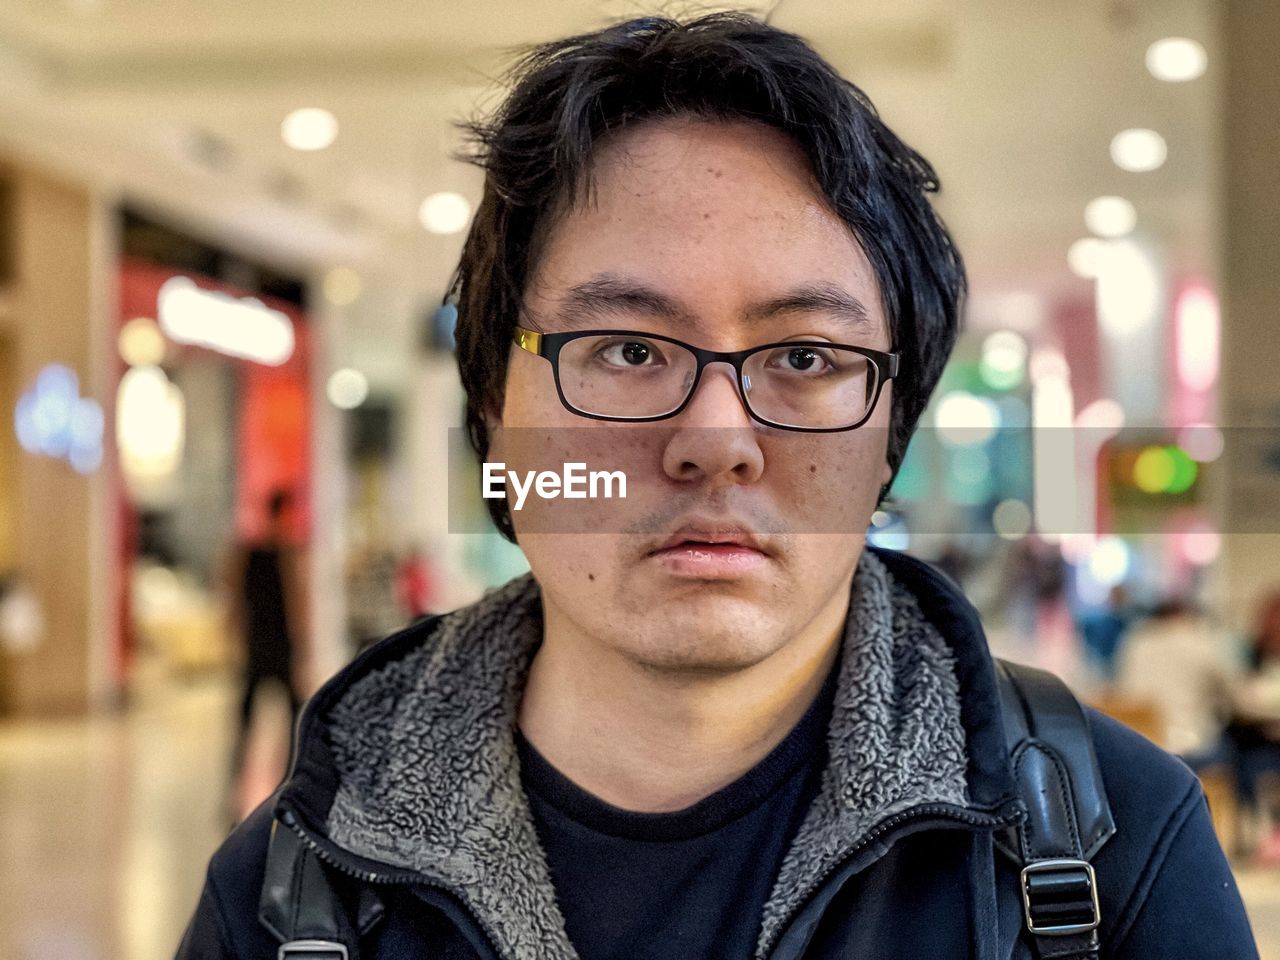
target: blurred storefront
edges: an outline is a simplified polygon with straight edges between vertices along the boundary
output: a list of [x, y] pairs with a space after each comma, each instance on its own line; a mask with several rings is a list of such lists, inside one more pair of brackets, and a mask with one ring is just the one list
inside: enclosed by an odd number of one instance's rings
[[290, 507], [284, 520], [289, 540], [304, 550], [309, 541], [311, 484], [311, 337], [301, 282], [190, 237], [128, 210], [122, 216], [113, 459], [119, 509], [116, 590], [120, 619], [111, 660], [114, 682], [125, 690], [138, 652], [152, 653], [175, 673], [222, 666], [237, 659], [238, 643], [226, 633], [224, 611], [228, 592], [227, 559], [233, 546], [262, 539], [267, 533], [267, 504], [275, 493], [289, 496]]

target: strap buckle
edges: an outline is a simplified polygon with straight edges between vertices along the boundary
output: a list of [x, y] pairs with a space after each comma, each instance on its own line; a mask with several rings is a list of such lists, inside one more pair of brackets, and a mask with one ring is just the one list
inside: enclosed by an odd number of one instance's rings
[[350, 960], [347, 946], [335, 941], [312, 939], [292, 940], [281, 944], [278, 951], [277, 960]]
[[1094, 868], [1087, 861], [1067, 858], [1037, 861], [1026, 865], [1020, 873], [1027, 929], [1035, 936], [1066, 936], [1095, 930], [1100, 924], [1099, 902]]

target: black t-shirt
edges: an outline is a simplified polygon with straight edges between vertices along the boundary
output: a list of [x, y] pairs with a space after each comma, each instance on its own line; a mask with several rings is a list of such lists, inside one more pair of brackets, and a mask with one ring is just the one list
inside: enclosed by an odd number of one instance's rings
[[562, 775], [517, 731], [522, 776], [570, 939], [583, 960], [748, 960], [753, 955], [763, 910], [782, 860], [814, 796], [826, 758], [826, 736], [838, 665], [800, 722], [774, 750], [742, 777], [687, 809], [669, 813], [638, 813], [621, 810], [586, 792]]

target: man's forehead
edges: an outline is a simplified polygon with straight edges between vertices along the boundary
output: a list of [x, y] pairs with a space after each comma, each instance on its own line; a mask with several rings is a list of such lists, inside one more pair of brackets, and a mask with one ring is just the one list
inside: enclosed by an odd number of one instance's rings
[[784, 187], [826, 205], [805, 152], [793, 138], [777, 128], [761, 122], [739, 119], [701, 118], [686, 114], [643, 121], [607, 135], [594, 146], [588, 177], [597, 188], [603, 183], [615, 188], [676, 186], [673, 177], [707, 180], [751, 177], [772, 179], [774, 188]]
[[526, 307], [537, 322], [555, 318], [555, 330], [631, 328], [670, 332], [701, 327], [722, 329], [718, 321], [727, 318], [751, 340], [781, 335], [776, 328], [809, 318], [836, 325], [832, 335], [868, 345], [890, 342], [877, 276], [853, 231], [830, 207], [799, 145], [783, 132], [756, 122], [679, 117], [645, 122], [597, 145], [590, 191], [546, 222], [539, 238], [535, 269], [526, 292]]

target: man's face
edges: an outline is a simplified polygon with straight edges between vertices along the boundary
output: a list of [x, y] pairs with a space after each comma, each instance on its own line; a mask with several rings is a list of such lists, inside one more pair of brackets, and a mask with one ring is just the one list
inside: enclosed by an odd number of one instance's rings
[[[488, 458], [518, 472], [576, 460], [628, 474], [626, 500], [559, 501], [553, 509], [591, 518], [569, 532], [545, 523], [549, 508], [532, 497], [513, 516], [517, 537], [543, 592], [548, 630], [569, 630], [659, 671], [702, 674], [739, 671], [769, 658], [806, 627], [842, 615], [867, 520], [890, 473], [885, 459], [891, 384], [886, 386], [868, 423], [855, 431], [821, 434], [784, 431], [757, 423], [745, 411], [729, 364], [709, 364], [689, 404], [674, 418], [644, 425], [603, 422], [579, 417], [562, 406], [548, 360], [513, 346], [501, 415]], [[889, 351], [888, 327], [873, 270], [848, 228], [829, 209], [799, 148], [780, 132], [757, 124], [667, 120], [644, 125], [600, 146], [595, 163], [595, 193], [552, 223], [529, 283], [522, 325], [547, 333], [589, 329], [640, 331], [674, 337], [706, 350], [732, 351], [783, 340], [821, 340]], [[861, 302], [867, 319], [859, 321], [841, 300]]]

